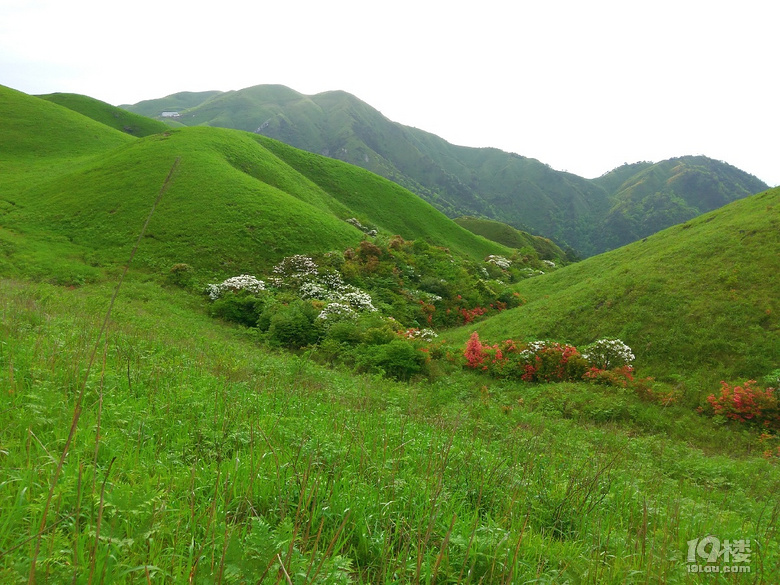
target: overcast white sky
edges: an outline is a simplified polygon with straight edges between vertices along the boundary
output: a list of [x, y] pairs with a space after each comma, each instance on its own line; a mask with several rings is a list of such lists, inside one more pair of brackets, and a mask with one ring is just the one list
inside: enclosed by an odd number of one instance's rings
[[457, 145], [499, 147], [589, 178], [597, 176], [625, 162], [654, 161], [685, 154], [702, 154], [733, 164], [772, 185], [780, 185], [780, 49], [776, 43], [780, 6], [775, 0], [502, 0], [461, 1], [457, 0], [275, 0], [199, 2], [181, 0], [116, 2], [108, 0], [0, 0], [0, 84], [31, 94], [69, 92], [85, 94], [116, 105], [160, 97], [180, 91], [229, 90], [276, 82], [307, 94], [342, 88], [375, 107], [390, 119], [434, 133]]

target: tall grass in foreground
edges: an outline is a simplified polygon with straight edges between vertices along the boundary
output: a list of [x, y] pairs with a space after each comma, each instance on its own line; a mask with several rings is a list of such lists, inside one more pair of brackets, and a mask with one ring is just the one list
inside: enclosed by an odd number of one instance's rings
[[[772, 583], [780, 574], [777, 538], [780, 472], [771, 461], [723, 452], [707, 456], [677, 439], [631, 433], [614, 424], [584, 424], [520, 404], [521, 390], [507, 388], [492, 395], [464, 374], [433, 384], [410, 386], [322, 370], [302, 358], [262, 354], [244, 331], [222, 328], [187, 307], [188, 300], [137, 279], [126, 284], [93, 375], [84, 380], [86, 365], [110, 291], [101, 287], [74, 289], [0, 281], [0, 387], [6, 400], [0, 416], [0, 510], [0, 581], [26, 582], [51, 478], [65, 440], [80, 386], [87, 384], [82, 419], [56, 487], [38, 558], [37, 582], [350, 583], [431, 582], [670, 583], [695, 581], [686, 571], [687, 540], [711, 534], [754, 542], [750, 581]], [[735, 582], [707, 574], [707, 582]]]

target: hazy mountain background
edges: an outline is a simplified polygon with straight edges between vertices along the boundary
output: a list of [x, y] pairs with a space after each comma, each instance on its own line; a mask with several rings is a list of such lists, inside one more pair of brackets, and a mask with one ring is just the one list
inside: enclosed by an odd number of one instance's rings
[[[474, 148], [453, 145], [436, 135], [389, 120], [370, 105], [343, 91], [332, 91], [309, 96], [280, 85], [261, 85], [236, 91], [185, 92], [121, 107], [144, 116], [159, 117], [162, 111], [177, 111], [181, 114], [171, 124], [216, 126], [244, 130], [268, 136], [299, 148], [355, 164], [383, 176], [414, 192], [452, 218], [467, 215], [498, 220], [572, 248], [583, 257], [618, 247], [741, 198], [768, 189], [765, 183], [725, 162], [701, 156], [684, 156], [655, 163], [641, 162], [624, 165], [594, 180], [555, 170], [538, 160], [492, 148]], [[477, 111], [463, 113], [464, 117], [479, 115]]]

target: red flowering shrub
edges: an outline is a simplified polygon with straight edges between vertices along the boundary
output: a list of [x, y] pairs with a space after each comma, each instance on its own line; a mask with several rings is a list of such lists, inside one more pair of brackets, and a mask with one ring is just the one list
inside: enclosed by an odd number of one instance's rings
[[482, 345], [477, 332], [473, 332], [468, 341], [464, 352], [464, 356], [466, 359], [466, 365], [471, 368], [481, 367], [485, 358]]
[[460, 308], [460, 313], [463, 319], [463, 323], [466, 324], [471, 323], [475, 318], [483, 315], [487, 313], [487, 309], [478, 306], [471, 309]]
[[580, 379], [586, 370], [588, 363], [574, 346], [552, 342], [532, 342], [522, 351], [518, 355], [522, 362], [520, 379], [527, 381], [546, 382], [572, 380]]
[[614, 386], [625, 388], [634, 380], [633, 375], [633, 370], [632, 366], [626, 365], [621, 367], [608, 370], [595, 367], [590, 367], [583, 375], [583, 379], [599, 384]]
[[707, 400], [715, 416], [722, 416], [735, 421], [758, 425], [774, 430], [780, 430], [780, 404], [774, 388], [761, 389], [755, 386], [757, 382], [752, 379], [739, 386], [731, 386], [725, 382], [721, 382], [721, 391], [720, 396], [710, 395]]

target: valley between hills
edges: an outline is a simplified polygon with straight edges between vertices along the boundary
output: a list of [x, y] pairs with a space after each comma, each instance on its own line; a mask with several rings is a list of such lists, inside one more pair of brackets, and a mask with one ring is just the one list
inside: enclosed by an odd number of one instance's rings
[[120, 108], [74, 94], [29, 95], [0, 86], [0, 389], [6, 401], [0, 419], [0, 582], [104, 583], [774, 583], [780, 579], [780, 400], [780, 192], [726, 163], [698, 156], [624, 165], [592, 181], [554, 170], [540, 161], [493, 149], [460, 148], [426, 132], [392, 123], [367, 104], [341, 91], [307, 97], [282, 86], [259, 86], [235, 92], [183, 93]]

